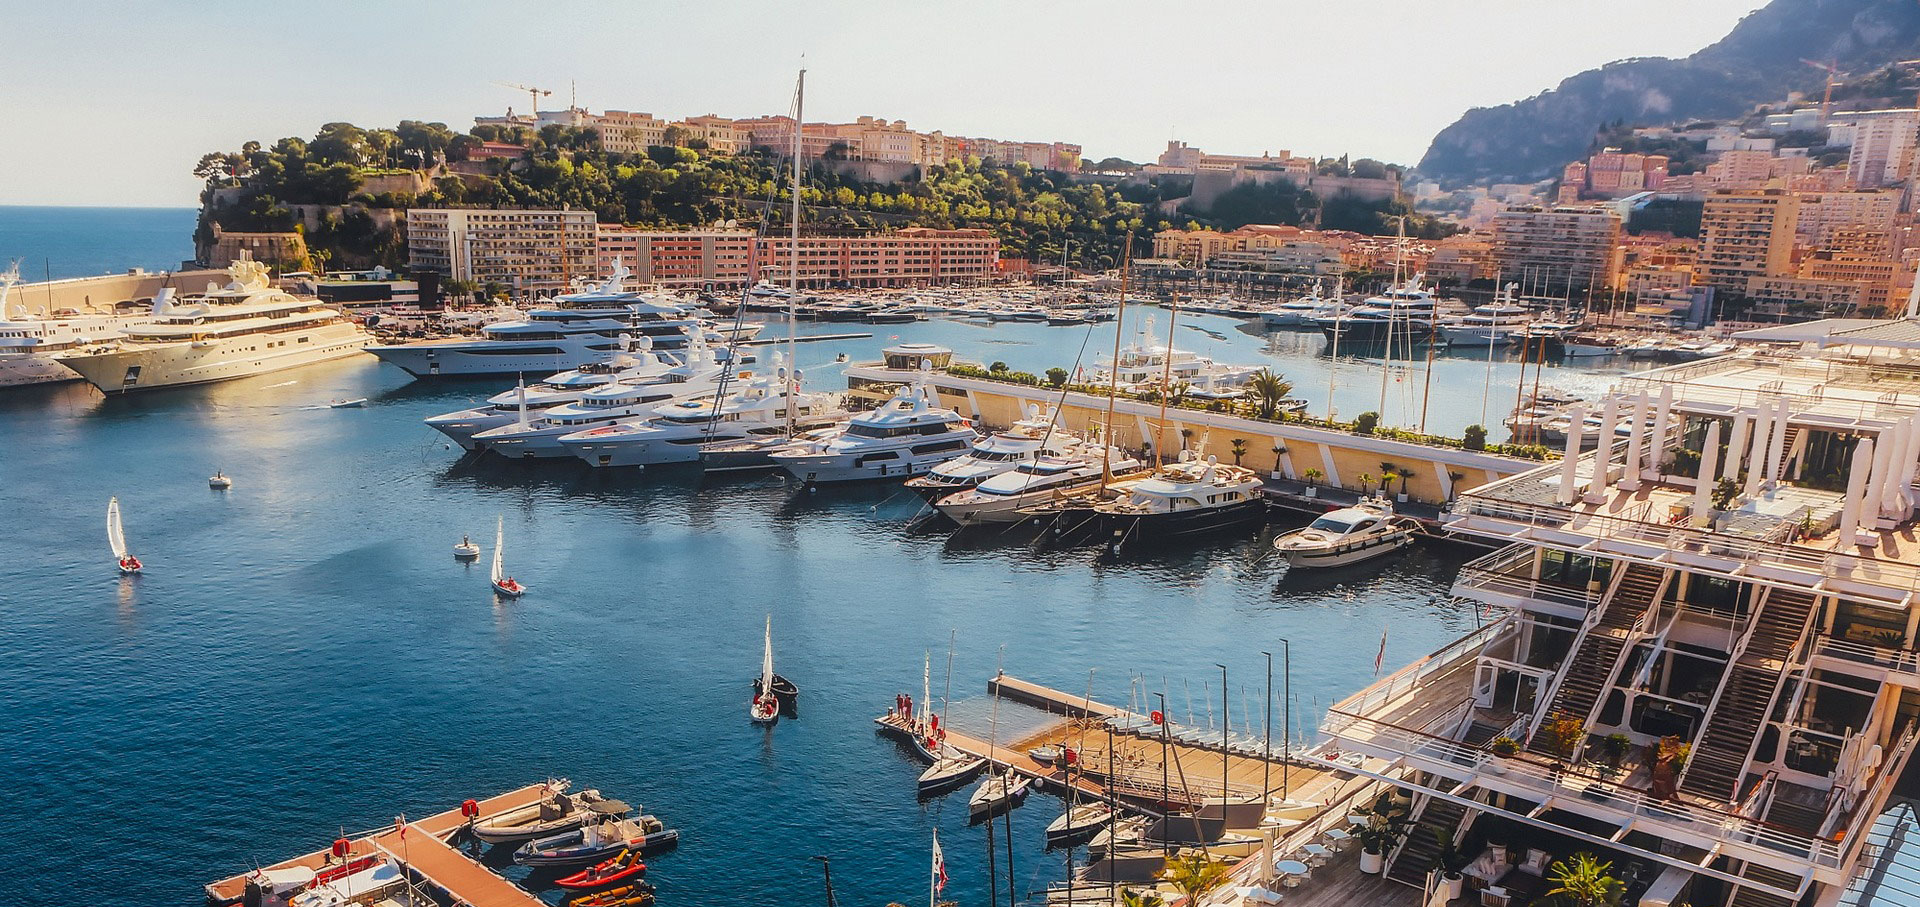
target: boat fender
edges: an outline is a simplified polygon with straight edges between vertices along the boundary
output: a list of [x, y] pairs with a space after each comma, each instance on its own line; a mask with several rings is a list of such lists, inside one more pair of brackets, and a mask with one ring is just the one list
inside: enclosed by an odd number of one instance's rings
[[331, 854], [335, 857], [344, 859], [348, 856], [351, 850], [351, 842], [347, 839], [343, 837], [337, 839], [332, 843], [331, 850]]
[[470, 798], [463, 801], [460, 808], [462, 816], [469, 820], [473, 820], [478, 818], [480, 814], [479, 806], [476, 800]]

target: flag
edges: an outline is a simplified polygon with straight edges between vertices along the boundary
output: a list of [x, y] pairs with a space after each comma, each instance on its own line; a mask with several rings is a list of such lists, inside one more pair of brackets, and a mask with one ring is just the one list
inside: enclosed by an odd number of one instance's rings
[[1383, 631], [1379, 649], [1375, 662], [1375, 673], [1377, 677], [1382, 669], [1387, 639], [1387, 628], [1383, 627]]
[[943, 892], [948, 879], [945, 867], [943, 853], [939, 843], [936, 829], [933, 834], [932, 855], [932, 872], [933, 882], [936, 893]]

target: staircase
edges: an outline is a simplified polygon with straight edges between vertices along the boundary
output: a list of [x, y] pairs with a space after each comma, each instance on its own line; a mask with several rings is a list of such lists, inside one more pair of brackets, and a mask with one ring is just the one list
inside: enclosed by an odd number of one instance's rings
[[1705, 719], [1705, 730], [1693, 747], [1679, 787], [1688, 793], [1726, 803], [1735, 797], [1759, 731], [1770, 710], [1795, 651], [1804, 636], [1818, 599], [1811, 592], [1774, 588], [1765, 595], [1749, 633], [1730, 668]]
[[1467, 807], [1449, 800], [1432, 798], [1415, 822], [1415, 826], [1405, 839], [1393, 861], [1387, 868], [1387, 878], [1416, 888], [1424, 888], [1429, 873], [1438, 865], [1440, 848], [1437, 831], [1456, 832]]
[[[1750, 862], [1741, 873], [1741, 877], [1789, 891], [1800, 889], [1801, 877]], [[1789, 899], [1742, 886], [1737, 888], [1727, 907], [1793, 907], [1794, 902]]]
[[1527, 746], [1531, 752], [1555, 758], [1567, 758], [1572, 755], [1561, 751], [1539, 729], [1564, 716], [1571, 716], [1585, 726], [1598, 700], [1612, 684], [1622, 652], [1632, 637], [1633, 629], [1656, 601], [1666, 584], [1668, 570], [1639, 564], [1627, 565], [1610, 596], [1603, 602], [1597, 620], [1583, 631], [1572, 654], [1564, 665], [1550, 704]]

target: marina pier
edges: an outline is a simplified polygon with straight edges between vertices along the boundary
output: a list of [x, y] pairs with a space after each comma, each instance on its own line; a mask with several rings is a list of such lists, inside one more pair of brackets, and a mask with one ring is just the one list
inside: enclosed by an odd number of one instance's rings
[[[475, 907], [545, 907], [537, 897], [485, 868], [452, 846], [449, 839], [469, 824], [470, 819], [459, 806], [420, 820], [413, 820], [349, 839], [343, 856], [328, 848], [267, 866], [256, 872], [301, 868], [320, 870], [368, 857], [386, 858], [398, 865], [412, 883], [437, 889], [457, 902]], [[548, 791], [546, 784], [533, 784], [477, 802], [478, 814], [471, 821], [479, 821], [539, 802]], [[208, 905], [236, 904], [245, 898], [250, 871], [205, 885]]]

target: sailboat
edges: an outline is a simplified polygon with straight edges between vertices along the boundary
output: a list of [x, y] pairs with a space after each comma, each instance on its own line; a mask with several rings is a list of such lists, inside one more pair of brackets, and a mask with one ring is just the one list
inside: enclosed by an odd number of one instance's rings
[[[968, 803], [970, 819], [975, 820], [996, 815], [1003, 809], [1019, 805], [1023, 800], [1031, 784], [1031, 779], [1017, 772], [1009, 765], [1003, 772], [991, 773], [974, 789]], [[999, 692], [996, 684], [990, 730], [989, 754], [997, 750], [997, 716], [999, 701]]]
[[525, 593], [526, 587], [510, 576], [505, 576], [503, 566], [504, 538], [504, 519], [502, 515], [497, 522], [496, 541], [490, 576], [492, 586], [498, 594], [511, 598], [517, 598]]
[[[918, 778], [918, 794], [923, 797], [932, 796], [952, 790], [970, 780], [987, 765], [983, 758], [962, 752], [956, 747], [941, 746], [939, 756]], [[953, 649], [951, 636], [947, 670], [946, 690], [943, 696], [940, 724], [944, 724], [944, 719], [951, 692]]]
[[779, 714], [778, 700], [772, 693], [774, 675], [773, 666], [773, 652], [771, 642], [771, 619], [769, 614], [766, 622], [764, 654], [761, 673], [755, 684], [755, 694], [750, 704], [749, 718], [756, 723], [771, 724], [778, 720]]
[[109, 543], [116, 560], [119, 571], [123, 574], [128, 575], [140, 573], [144, 567], [139, 559], [129, 553], [126, 545], [120, 510], [116, 497], [110, 497], [107, 515], [107, 527]]

